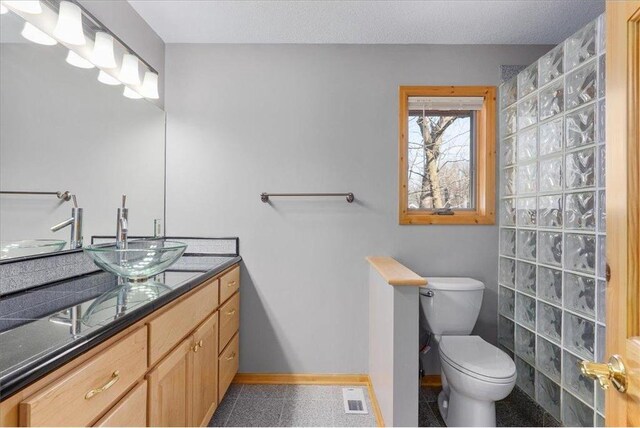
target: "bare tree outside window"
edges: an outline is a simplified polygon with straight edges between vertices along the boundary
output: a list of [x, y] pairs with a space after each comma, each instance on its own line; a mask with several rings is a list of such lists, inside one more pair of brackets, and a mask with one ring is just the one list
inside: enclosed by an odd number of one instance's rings
[[398, 203], [399, 225], [486, 225], [495, 224], [495, 144], [496, 120], [496, 88], [492, 86], [399, 86], [399, 114]]
[[470, 210], [475, 208], [474, 194], [473, 153], [473, 123], [475, 116], [474, 111], [454, 111], [410, 110], [408, 117], [408, 210], [436, 210], [441, 209]]

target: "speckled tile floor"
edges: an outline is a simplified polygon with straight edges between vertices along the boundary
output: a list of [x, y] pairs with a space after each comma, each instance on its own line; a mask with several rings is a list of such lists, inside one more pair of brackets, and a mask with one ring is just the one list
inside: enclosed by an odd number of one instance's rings
[[346, 426], [371, 427], [375, 425], [375, 419], [366, 387], [358, 386], [353, 387], [363, 389], [369, 414], [345, 414], [343, 406], [342, 391], [343, 386], [287, 385], [245, 385], [233, 384], [209, 423], [209, 427], [270, 426], [295, 427], [300, 426], [319, 426], [323, 427]]
[[[367, 389], [362, 386], [369, 412], [367, 415], [344, 414], [342, 395], [342, 386], [292, 385], [245, 385], [233, 384], [209, 423], [209, 427], [270, 426], [292, 427], [307, 426], [330, 427], [371, 427], [376, 425]], [[562, 426], [555, 419], [543, 410], [525, 394], [516, 388], [507, 398], [496, 403], [497, 427], [541, 427]], [[419, 401], [419, 427], [446, 427], [438, 409], [437, 396], [441, 389], [424, 387], [420, 389]]]
[[[562, 425], [539, 406], [535, 402], [519, 389], [515, 388], [507, 398], [496, 403], [496, 423], [498, 427], [555, 427]], [[444, 427], [446, 426], [439, 412], [437, 401], [437, 397], [441, 389], [439, 388], [430, 388], [422, 387], [420, 391], [419, 414], [419, 427]]]

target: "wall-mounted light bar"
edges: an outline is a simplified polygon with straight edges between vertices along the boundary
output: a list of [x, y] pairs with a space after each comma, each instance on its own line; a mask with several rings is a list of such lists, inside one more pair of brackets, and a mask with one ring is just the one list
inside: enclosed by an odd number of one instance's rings
[[[104, 84], [114, 86], [125, 84], [123, 95], [128, 98], [135, 99], [158, 99], [158, 72], [75, 0], [1, 0], [0, 5], [0, 13], [4, 14], [10, 11], [24, 19], [25, 25], [21, 34], [27, 40], [44, 45], [55, 45], [59, 43], [69, 49], [65, 62], [77, 67], [87, 69], [98, 68], [98, 81]], [[145, 77], [141, 80], [140, 75], [141, 71]]]

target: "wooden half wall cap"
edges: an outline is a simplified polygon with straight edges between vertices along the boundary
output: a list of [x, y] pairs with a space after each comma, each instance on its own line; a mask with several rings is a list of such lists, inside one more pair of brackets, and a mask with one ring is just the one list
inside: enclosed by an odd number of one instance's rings
[[414, 272], [391, 257], [369, 256], [366, 259], [378, 272], [385, 280], [389, 284], [395, 286], [422, 286], [427, 284], [427, 280]]

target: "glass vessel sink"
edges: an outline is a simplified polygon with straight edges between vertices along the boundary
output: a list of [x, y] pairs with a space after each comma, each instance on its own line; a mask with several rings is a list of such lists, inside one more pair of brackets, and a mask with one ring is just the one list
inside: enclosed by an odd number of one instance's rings
[[0, 242], [0, 260], [43, 254], [59, 251], [63, 249], [67, 242], [63, 240], [55, 240], [37, 239], [34, 240], [4, 241]]
[[92, 258], [96, 265], [106, 271], [133, 281], [141, 281], [158, 274], [165, 270], [179, 259], [187, 248], [187, 244], [175, 241], [170, 241], [162, 239], [150, 239], [146, 240], [129, 240], [127, 249], [119, 249], [114, 245], [93, 245], [84, 247], [84, 251]]

